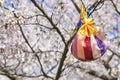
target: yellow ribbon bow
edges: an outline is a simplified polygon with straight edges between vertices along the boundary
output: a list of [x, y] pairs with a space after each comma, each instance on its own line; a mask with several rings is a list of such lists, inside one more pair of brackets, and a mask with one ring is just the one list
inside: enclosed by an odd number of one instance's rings
[[81, 34], [79, 35], [90, 37], [93, 33], [93, 35], [97, 34], [99, 30], [98, 29], [94, 27], [95, 23], [92, 19], [89, 19], [85, 18], [84, 21], [84, 23], [82, 27], [78, 30], [77, 34]]

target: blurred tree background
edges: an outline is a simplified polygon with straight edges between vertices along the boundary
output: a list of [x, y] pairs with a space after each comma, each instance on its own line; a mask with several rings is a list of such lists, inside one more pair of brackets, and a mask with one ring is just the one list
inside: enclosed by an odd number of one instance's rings
[[120, 34], [120, 8], [119, 10], [120, 4], [120, 0], [83, 0], [83, 2], [88, 9], [91, 14], [90, 16], [95, 20], [96, 26], [101, 32], [105, 34], [108, 42], [108, 49], [104, 56], [94, 61], [88, 62], [83, 62], [75, 59], [71, 53], [71, 44], [74, 36], [76, 32], [76, 26], [79, 21], [80, 6], [81, 0], [0, 0], [0, 80], [120, 80]]

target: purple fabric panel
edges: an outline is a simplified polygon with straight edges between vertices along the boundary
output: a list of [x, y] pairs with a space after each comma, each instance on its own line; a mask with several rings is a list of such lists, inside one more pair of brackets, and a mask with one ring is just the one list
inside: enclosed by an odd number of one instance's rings
[[104, 42], [97, 37], [98, 36], [95, 36], [96, 42], [97, 40], [98, 47], [99, 47], [101, 51], [101, 55], [102, 55], [106, 52], [107, 48], [107, 47]]
[[77, 57], [77, 44], [78, 36], [77, 34], [74, 38], [74, 40], [72, 44], [71, 50], [75, 57]]

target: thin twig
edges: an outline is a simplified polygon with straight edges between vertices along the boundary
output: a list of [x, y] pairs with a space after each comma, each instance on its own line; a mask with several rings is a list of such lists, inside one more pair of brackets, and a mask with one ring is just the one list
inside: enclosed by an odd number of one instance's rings
[[95, 10], [96, 12], [96, 8], [101, 4], [102, 1], [103, 3], [103, 0], [99, 0], [101, 1], [95, 2], [95, 5], [93, 9], [89, 14], [89, 17]]
[[73, 4], [78, 12], [79, 14], [81, 11], [79, 7], [78, 7], [74, 0], [71, 0]]
[[35, 0], [31, 0], [35, 7], [39, 9], [47, 19], [50, 23], [60, 36], [62, 39], [62, 40], [66, 46], [66, 42], [64, 37], [59, 29], [56, 25], [52, 20], [45, 12], [36, 2]]
[[110, 0], [112, 3], [117, 13], [120, 15], [120, 12], [115, 4], [113, 0]]

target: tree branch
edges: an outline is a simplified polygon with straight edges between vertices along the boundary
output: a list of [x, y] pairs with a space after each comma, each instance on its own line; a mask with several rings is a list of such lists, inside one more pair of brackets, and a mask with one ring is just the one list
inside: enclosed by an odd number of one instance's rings
[[[22, 29], [21, 25], [20, 25], [18, 20], [17, 19], [17, 23], [19, 27], [23, 37], [25, 41], [29, 47], [32, 51], [34, 53], [35, 53], [34, 49], [32, 47], [26, 37]], [[41, 69], [42, 72], [45, 77], [53, 79], [53, 78], [47, 75], [44, 70], [40, 60], [38, 55], [36, 53], [35, 56], [37, 59], [40, 65]], [[13, 11], [13, 13], [15, 17], [15, 18], [19, 18], [18, 17]]]
[[66, 44], [65, 39], [58, 27], [57, 28], [56, 23], [55, 25], [51, 18], [49, 18], [49, 17], [41, 7], [37, 4], [35, 0], [31, 0], [35, 7], [36, 7], [40, 10], [50, 23], [60, 36], [62, 39], [62, 40], [66, 46]]
[[61, 74], [63, 70], [62, 69], [64, 62], [66, 58], [67, 53], [69, 49], [70, 44], [72, 41], [76, 33], [75, 31], [73, 34], [73, 35], [69, 40], [66, 45], [64, 49], [64, 51], [62, 55], [62, 58], [61, 58], [59, 66], [57, 72], [55, 79], [56, 80], [58, 80], [59, 79]]
[[108, 47], [109, 52], [110, 51], [115, 55], [120, 58], [120, 54], [119, 56], [120, 52], [120, 49], [116, 49], [119, 51], [115, 51], [115, 48], [111, 47]]
[[113, 0], [110, 0], [112, 3], [117, 13], [120, 15], [120, 11], [118, 10], [116, 5], [115, 4]]
[[12, 80], [17, 80], [15, 79], [17, 78], [12, 75], [6, 70], [2, 67], [0, 65], [0, 75], [4, 75], [8, 77], [8, 78]]
[[91, 8], [93, 7], [93, 10], [88, 14], [91, 15], [95, 10], [96, 12], [96, 9], [99, 5], [105, 1], [106, 0], [99, 0], [101, 1], [96, 1]]
[[79, 14], [81, 11], [79, 7], [78, 7], [74, 0], [71, 0], [73, 4], [78, 12]]
[[105, 75], [99, 75], [95, 72], [97, 71], [92, 70], [88, 72], [87, 73], [91, 75], [99, 78], [103, 80], [117, 80], [117, 78], [113, 77], [112, 76], [108, 77]]

